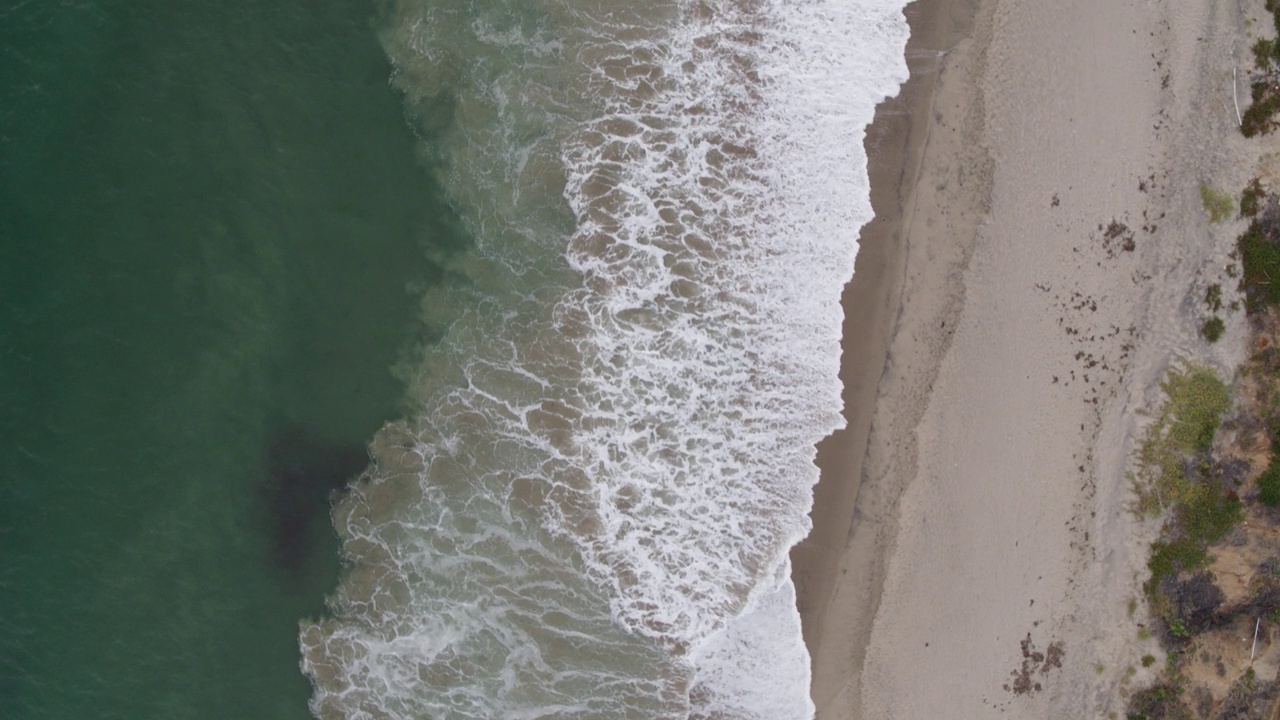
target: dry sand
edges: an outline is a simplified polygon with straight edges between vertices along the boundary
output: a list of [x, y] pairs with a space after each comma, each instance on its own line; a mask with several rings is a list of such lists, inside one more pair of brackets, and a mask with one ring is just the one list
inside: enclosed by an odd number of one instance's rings
[[1235, 192], [1248, 178], [1250, 150], [1234, 128], [1230, 68], [1247, 69], [1241, 7], [1202, 0], [923, 0], [907, 9], [914, 33], [907, 52], [913, 78], [900, 97], [883, 105], [868, 138], [877, 221], [865, 228], [854, 281], [846, 295], [845, 395], [849, 428], [820, 447], [813, 535], [793, 551], [801, 614], [814, 664], [813, 694], [820, 718], [1080, 718], [1124, 714], [1120, 686], [1147, 678], [1137, 660], [1156, 646], [1136, 639], [1142, 610], [1130, 617], [1154, 524], [1138, 524], [1127, 512], [1125, 469], [1141, 412], [1157, 398], [1156, 382], [1172, 357], [1206, 357], [1228, 370], [1239, 360], [1239, 320], [1212, 351], [1197, 338], [1197, 303], [1208, 283], [1224, 282], [1231, 232], [1208, 226], [1199, 199], [1199, 182], [1213, 179]]

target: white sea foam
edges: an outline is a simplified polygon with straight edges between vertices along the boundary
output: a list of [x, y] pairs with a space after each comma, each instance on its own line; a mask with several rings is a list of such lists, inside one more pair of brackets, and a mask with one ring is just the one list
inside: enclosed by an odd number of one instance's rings
[[405, 0], [384, 36], [410, 107], [433, 136], [428, 153], [479, 247], [464, 267], [472, 289], [432, 301], [453, 305], [445, 338], [413, 374], [419, 418], [383, 431], [374, 444], [377, 465], [334, 514], [352, 568], [331, 603], [332, 619], [303, 626], [304, 667], [317, 686], [312, 708], [323, 717], [810, 717], [808, 659], [801, 641], [786, 553], [808, 531], [815, 442], [839, 425], [840, 290], [851, 272], [857, 231], [870, 216], [862, 137], [876, 104], [904, 79], [902, 0], [616, 4], [494, 2], [420, 5]]
[[814, 707], [809, 692], [810, 666], [808, 652], [803, 643], [794, 587], [789, 579], [790, 563], [784, 562], [762, 596], [745, 612], [730, 619], [724, 628], [700, 644], [692, 657], [697, 671], [692, 694], [703, 716], [758, 720], [813, 717]]

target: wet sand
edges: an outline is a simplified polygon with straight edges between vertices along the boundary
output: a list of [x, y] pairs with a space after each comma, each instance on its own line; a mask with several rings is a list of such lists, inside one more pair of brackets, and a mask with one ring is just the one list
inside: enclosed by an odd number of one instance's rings
[[[845, 310], [842, 371], [847, 426], [819, 444], [817, 461], [823, 477], [815, 490], [812, 533], [791, 552], [806, 642], [814, 659], [814, 695], [820, 709], [833, 695], [847, 691], [861, 669], [862, 654], [879, 599], [886, 555], [879, 549], [886, 539], [881, 528], [887, 503], [901, 489], [864, 481], [863, 470], [880, 381], [888, 371], [888, 346], [900, 316], [908, 240], [904, 234], [904, 212], [912, 198], [931, 125], [929, 121], [947, 52], [971, 30], [975, 4], [972, 0], [917, 0], [904, 11], [912, 32], [906, 51], [910, 77], [897, 96], [881, 103], [866, 138], [874, 219], [862, 229], [855, 272], [841, 300]], [[843, 629], [835, 634], [827, 628], [828, 616]]]

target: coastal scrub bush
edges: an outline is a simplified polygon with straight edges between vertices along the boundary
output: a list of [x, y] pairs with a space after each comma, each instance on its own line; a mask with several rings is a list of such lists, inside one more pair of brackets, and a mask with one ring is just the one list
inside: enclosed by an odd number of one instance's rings
[[1177, 510], [1179, 524], [1193, 542], [1215, 543], [1242, 519], [1243, 505], [1239, 498], [1232, 492], [1225, 492], [1217, 486], [1209, 483], [1199, 483], [1192, 486], [1185, 494]]
[[1267, 467], [1258, 479], [1259, 491], [1259, 500], [1264, 504], [1271, 507], [1280, 506], [1280, 453], [1276, 453], [1274, 446], [1272, 457]]
[[1170, 369], [1161, 386], [1167, 399], [1139, 446], [1139, 476], [1135, 480], [1140, 512], [1151, 515], [1167, 509], [1169, 520], [1160, 540], [1152, 544], [1148, 563], [1149, 577], [1143, 587], [1154, 616], [1163, 618], [1176, 638], [1179, 619], [1187, 628], [1201, 621], [1189, 609], [1187, 598], [1198, 595], [1177, 579], [1179, 575], [1203, 567], [1208, 561], [1207, 546], [1221, 539], [1244, 515], [1240, 498], [1209, 480], [1213, 440], [1223, 416], [1230, 407], [1231, 397], [1225, 384], [1207, 367], [1188, 364]]
[[[1251, 84], [1251, 94], [1252, 104], [1241, 117], [1241, 131], [1247, 137], [1268, 133], [1277, 126], [1273, 117], [1280, 108], [1280, 60], [1280, 40], [1259, 39], [1252, 47], [1256, 66], [1265, 76]], [[1267, 0], [1265, 8], [1272, 13], [1274, 26], [1280, 33], [1280, 4], [1272, 0]]]
[[1280, 108], [1280, 85], [1267, 80], [1261, 80], [1251, 84], [1251, 92], [1252, 104], [1243, 114], [1241, 118], [1241, 132], [1246, 137], [1252, 137], [1269, 133], [1276, 125], [1273, 117]]
[[1210, 343], [1215, 343], [1220, 339], [1225, 330], [1225, 325], [1222, 319], [1216, 316], [1212, 316], [1203, 323], [1200, 329], [1202, 336]]
[[1231, 215], [1234, 209], [1234, 201], [1228, 193], [1216, 190], [1203, 182], [1200, 186], [1200, 194], [1204, 208], [1210, 215], [1210, 223], [1218, 223]]
[[1226, 386], [1211, 369], [1203, 366], [1189, 364], [1170, 370], [1161, 387], [1168, 399], [1157, 420], [1158, 434], [1166, 448], [1187, 453], [1200, 452], [1210, 448], [1222, 415], [1229, 409], [1231, 400]]
[[1154, 599], [1162, 579], [1176, 575], [1181, 572], [1192, 571], [1205, 565], [1208, 561], [1207, 553], [1201, 545], [1190, 538], [1183, 537], [1175, 540], [1154, 542], [1151, 547], [1151, 555], [1148, 560], [1149, 579], [1144, 584], [1144, 591], [1149, 597]]
[[1240, 207], [1240, 213], [1242, 217], [1256, 217], [1261, 208], [1261, 203], [1266, 194], [1260, 183], [1260, 179], [1255, 176], [1242, 193], [1239, 205]]
[[1161, 617], [1165, 622], [1169, 635], [1176, 640], [1186, 640], [1214, 626], [1220, 619], [1219, 612], [1225, 600], [1225, 595], [1215, 582], [1211, 572], [1202, 571], [1184, 579], [1166, 578], [1159, 584]]
[[1127, 713], [1127, 720], [1189, 720], [1192, 716], [1190, 709], [1181, 702], [1182, 688], [1174, 683], [1165, 682], [1135, 693], [1130, 698]]
[[1259, 38], [1251, 48], [1253, 53], [1256, 65], [1260, 68], [1265, 68], [1280, 59], [1280, 42], [1271, 39]]
[[1254, 219], [1237, 241], [1237, 249], [1242, 265], [1240, 288], [1245, 295], [1247, 308], [1251, 311], [1257, 311], [1266, 306], [1280, 304], [1280, 281], [1272, 282], [1273, 277], [1280, 279], [1280, 245], [1277, 241], [1275, 229], [1267, 226], [1259, 219]]
[[1214, 312], [1220, 311], [1222, 307], [1222, 290], [1221, 285], [1216, 283], [1207, 287], [1205, 301], [1208, 308]]
[[1193, 486], [1187, 470], [1195, 457], [1205, 454], [1211, 447], [1222, 417], [1230, 407], [1231, 399], [1225, 384], [1207, 367], [1188, 364], [1170, 369], [1161, 387], [1168, 399], [1140, 443], [1138, 454], [1139, 466], [1134, 485], [1138, 498], [1138, 510], [1145, 515], [1154, 515], [1168, 507], [1180, 504]]
[[1214, 720], [1249, 720], [1253, 718], [1274, 717], [1270, 712], [1278, 687], [1274, 681], [1265, 681], [1258, 678], [1255, 669], [1250, 667], [1233, 685], [1213, 715]]

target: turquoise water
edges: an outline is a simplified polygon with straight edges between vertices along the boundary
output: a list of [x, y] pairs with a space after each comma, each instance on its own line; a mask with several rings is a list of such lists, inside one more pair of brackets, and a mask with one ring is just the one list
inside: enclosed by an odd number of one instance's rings
[[415, 136], [404, 121], [402, 99], [387, 85], [390, 68], [370, 22], [376, 8], [361, 0], [191, 2], [183, 0], [91, 0], [63, 3], [0, 0], [0, 470], [0, 718], [306, 718], [310, 687], [299, 669], [297, 622], [320, 614], [339, 573], [337, 547], [326, 513], [326, 494], [364, 464], [364, 445], [382, 423], [399, 415], [403, 386], [391, 370], [420, 340], [418, 298], [444, 275], [438, 264], [465, 245], [431, 180], [415, 159]]

